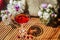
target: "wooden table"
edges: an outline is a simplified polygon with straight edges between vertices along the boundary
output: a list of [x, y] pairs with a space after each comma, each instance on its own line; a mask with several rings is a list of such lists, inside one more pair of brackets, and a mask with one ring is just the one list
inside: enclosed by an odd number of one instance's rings
[[[51, 26], [46, 26], [40, 22], [39, 18], [31, 18], [27, 24], [25, 24], [25, 29], [28, 30], [30, 27], [34, 25], [37, 25], [42, 28], [41, 29], [44, 31], [41, 31], [43, 33], [39, 36], [38, 37], [34, 37], [33, 40], [60, 40], [60, 39], [58, 39], [59, 34], [60, 35], [60, 26], [56, 28], [52, 28]], [[22, 40], [22, 39], [20, 39], [17, 37], [19, 35], [19, 29], [21, 29], [21, 27], [14, 29], [14, 31], [11, 31], [10, 33], [9, 32], [7, 36], [5, 36], [4, 40]], [[6, 29], [6, 31], [9, 31], [10, 29], [8, 30]], [[2, 33], [0, 32], [0, 34], [4, 35], [2, 34], [3, 32]], [[0, 36], [0, 38], [2, 40], [1, 38], [3, 37]], [[5, 27], [3, 26], [3, 27]], [[6, 34], [6, 33], [5, 33]], [[4, 36], [3, 36], [4, 37]]]

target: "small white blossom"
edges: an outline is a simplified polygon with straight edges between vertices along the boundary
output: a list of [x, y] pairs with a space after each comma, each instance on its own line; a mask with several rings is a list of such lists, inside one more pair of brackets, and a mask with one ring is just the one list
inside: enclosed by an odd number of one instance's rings
[[13, 14], [8, 14], [9, 17], [13, 16], [11, 15]]
[[17, 1], [14, 0], [13, 3], [13, 4], [17, 4]]
[[47, 8], [46, 11], [49, 12], [51, 10]]
[[22, 5], [21, 1], [18, 1], [17, 5], [18, 4], [21, 8], [22, 6]]
[[1, 10], [1, 13], [5, 13], [5, 10]]
[[6, 15], [2, 16], [2, 21], [7, 25], [9, 25], [11, 21], [10, 16], [9, 16], [5, 14]]
[[56, 13], [55, 15], [55, 19], [57, 17]]
[[49, 8], [52, 7], [50, 8], [54, 7], [50, 4], [48, 4], [47, 8]]
[[50, 16], [50, 14], [46, 12], [44, 12], [43, 17], [44, 20], [48, 20], [48, 19]]

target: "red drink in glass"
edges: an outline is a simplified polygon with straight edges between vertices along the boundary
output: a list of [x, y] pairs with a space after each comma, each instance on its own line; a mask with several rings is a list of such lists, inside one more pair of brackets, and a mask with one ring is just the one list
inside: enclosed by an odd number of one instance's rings
[[21, 24], [21, 28], [20, 26], [21, 29], [19, 29], [20, 35], [21, 38], [25, 37], [23, 36], [27, 34], [25, 34], [26, 32], [26, 31], [24, 27], [24, 23], [27, 23], [28, 22], [30, 18], [29, 15], [25, 14], [19, 14], [15, 16], [15, 21], [19, 24]]
[[19, 14], [15, 16], [15, 21], [20, 24], [27, 23], [29, 20], [29, 16], [25, 14]]

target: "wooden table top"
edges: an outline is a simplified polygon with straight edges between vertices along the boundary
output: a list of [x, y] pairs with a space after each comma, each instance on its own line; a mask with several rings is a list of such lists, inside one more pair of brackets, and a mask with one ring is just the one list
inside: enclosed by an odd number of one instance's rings
[[[60, 40], [59, 38], [60, 32], [60, 26], [56, 28], [52, 28], [51, 26], [47, 26], [41, 23], [39, 19], [40, 18], [31, 18], [27, 24], [24, 24], [26, 30], [28, 30], [31, 26], [36, 25], [38, 25], [40, 27], [42, 27], [40, 28], [44, 31], [40, 31], [43, 33], [39, 36], [37, 37], [35, 37], [31, 40], [51, 40], [49, 39], [54, 40]], [[7, 40], [21, 40], [23, 39], [19, 39], [17, 36], [19, 35], [19, 29], [21, 29], [21, 27], [14, 29], [13, 30], [13, 31], [12, 31], [8, 33], [8, 31], [12, 30], [13, 29], [11, 27], [7, 26], [6, 28], [6, 26], [2, 26], [1, 24], [5, 25], [2, 23], [0, 23], [0, 29], [1, 27], [0, 32], [0, 40], [4, 40], [2, 39]], [[2, 28], [5, 27], [4, 29]], [[1, 32], [4, 31], [6, 32]], [[27, 40], [29, 40], [28, 38]], [[8, 28], [9, 28], [9, 29], [8, 30]], [[8, 34], [8, 35], [7, 36], [7, 34]], [[3, 39], [3, 37], [4, 37], [4, 38]]]

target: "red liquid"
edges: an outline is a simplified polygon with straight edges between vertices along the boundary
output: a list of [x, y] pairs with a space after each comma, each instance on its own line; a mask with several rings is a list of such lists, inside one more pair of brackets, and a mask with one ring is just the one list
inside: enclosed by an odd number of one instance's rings
[[17, 16], [16, 14], [15, 20], [17, 23], [22, 24], [23, 23], [27, 23], [29, 21], [29, 17], [27, 15], [23, 14], [18, 14]]

